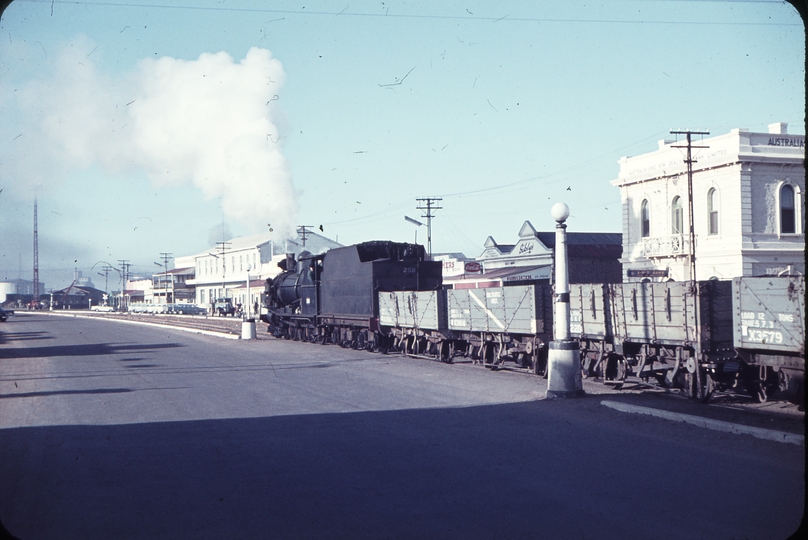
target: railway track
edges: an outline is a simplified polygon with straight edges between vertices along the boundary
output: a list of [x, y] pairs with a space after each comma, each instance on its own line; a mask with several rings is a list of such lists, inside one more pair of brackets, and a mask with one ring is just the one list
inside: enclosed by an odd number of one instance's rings
[[85, 311], [77, 312], [48, 312], [48, 314], [60, 316], [77, 316], [137, 322], [190, 329], [236, 336], [241, 336], [242, 319], [230, 317], [216, 317], [189, 315], [118, 313], [112, 313]]

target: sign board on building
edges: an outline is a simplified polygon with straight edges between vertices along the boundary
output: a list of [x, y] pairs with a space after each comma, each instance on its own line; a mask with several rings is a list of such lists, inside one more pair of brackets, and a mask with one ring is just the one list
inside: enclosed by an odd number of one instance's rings
[[647, 277], [651, 278], [658, 277], [668, 277], [668, 270], [666, 269], [663, 270], [659, 269], [627, 269], [627, 277]]
[[466, 262], [464, 267], [464, 271], [467, 273], [477, 273], [481, 272], [482, 268], [480, 263], [479, 262], [475, 262], [471, 261], [473, 262]]

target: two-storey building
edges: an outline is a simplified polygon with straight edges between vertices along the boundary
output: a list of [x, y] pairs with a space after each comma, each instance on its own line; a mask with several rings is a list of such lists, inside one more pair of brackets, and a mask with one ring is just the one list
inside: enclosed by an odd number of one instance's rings
[[[621, 158], [619, 176], [611, 183], [620, 188], [622, 203], [623, 254], [622, 261], [625, 281], [652, 280], [691, 280], [691, 255], [695, 257], [695, 279], [727, 279], [738, 276], [770, 275], [805, 272], [804, 200], [805, 184], [805, 135], [788, 135], [785, 122], [769, 125], [768, 134], [736, 128], [727, 134], [705, 138], [693, 138], [691, 145], [692, 191], [688, 187], [686, 141], [660, 140], [658, 150], [638, 156]], [[690, 203], [691, 199], [695, 244], [690, 244]]]

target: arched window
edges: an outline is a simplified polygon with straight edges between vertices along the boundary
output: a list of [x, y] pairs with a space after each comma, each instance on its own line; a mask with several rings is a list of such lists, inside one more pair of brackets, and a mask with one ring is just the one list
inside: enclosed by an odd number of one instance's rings
[[780, 190], [780, 233], [787, 234], [796, 232], [796, 216], [795, 193], [794, 188], [788, 184], [784, 184]]
[[711, 188], [708, 192], [707, 196], [708, 210], [708, 222], [709, 226], [708, 233], [710, 235], [718, 235], [718, 209], [717, 192], [715, 188]]
[[672, 234], [677, 235], [683, 233], [683, 212], [682, 201], [681, 197], [677, 196], [673, 199], [671, 207], [672, 227]]
[[641, 206], [641, 229], [643, 238], [650, 236], [650, 223], [649, 208], [648, 199], [642, 201]]

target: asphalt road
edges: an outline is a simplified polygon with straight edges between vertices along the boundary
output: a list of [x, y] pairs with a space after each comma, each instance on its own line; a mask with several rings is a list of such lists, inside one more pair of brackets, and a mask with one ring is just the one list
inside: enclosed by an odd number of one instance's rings
[[[206, 538], [621, 538], [787, 538], [801, 523], [805, 498], [805, 447], [710, 430], [649, 416], [631, 415], [600, 405], [602, 397], [587, 386], [587, 398], [543, 401], [547, 381], [521, 373], [493, 372], [466, 364], [456, 365], [269, 339], [239, 341], [108, 321], [21, 314], [0, 326], [0, 521], [18, 539]], [[648, 402], [649, 396], [625, 394], [620, 399]]]

